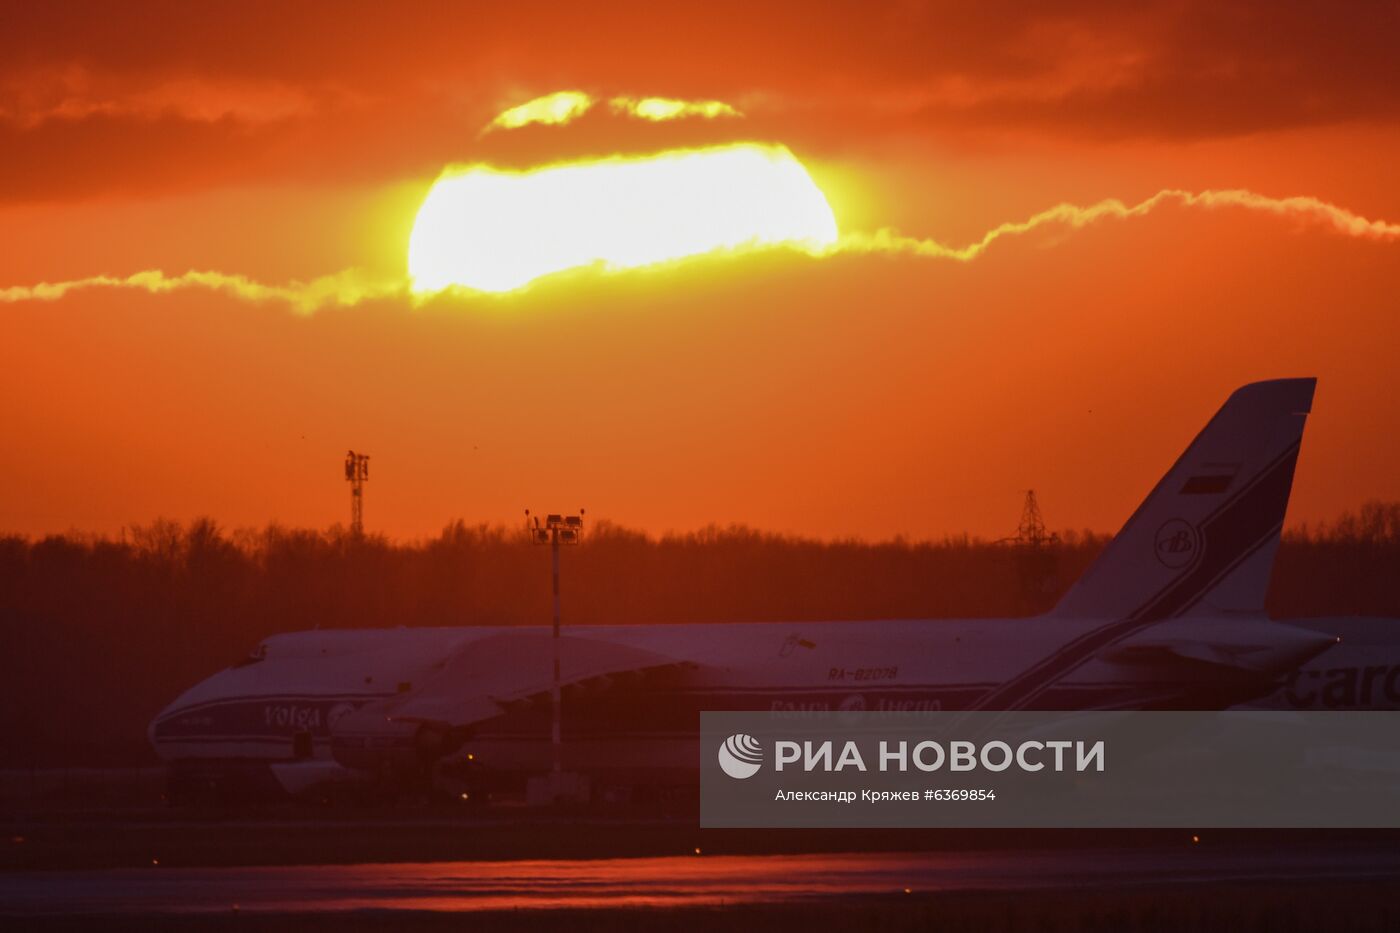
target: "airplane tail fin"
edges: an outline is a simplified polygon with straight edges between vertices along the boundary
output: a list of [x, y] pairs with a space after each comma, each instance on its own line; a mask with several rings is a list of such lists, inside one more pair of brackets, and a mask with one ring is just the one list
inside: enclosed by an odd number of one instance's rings
[[1313, 377], [1255, 382], [1235, 391], [1124, 525], [1102, 554], [1052, 611], [1054, 615], [1153, 620], [1188, 614], [1231, 613], [1262, 613], [1274, 557], [1278, 546], [1306, 416], [1310, 410], [1316, 381]]

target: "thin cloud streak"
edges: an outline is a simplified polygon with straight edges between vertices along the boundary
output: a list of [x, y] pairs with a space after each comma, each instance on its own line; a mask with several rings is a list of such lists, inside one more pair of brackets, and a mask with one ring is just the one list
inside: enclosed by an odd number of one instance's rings
[[[1400, 223], [1368, 218], [1312, 196], [1275, 198], [1245, 189], [1225, 189], [1196, 192], [1166, 188], [1134, 205], [1112, 197], [1086, 206], [1063, 202], [1021, 221], [1008, 221], [990, 229], [981, 238], [958, 248], [933, 239], [903, 235], [891, 229], [843, 234], [831, 248], [805, 251], [819, 257], [840, 254], [894, 254], [968, 262], [975, 260], [1001, 239], [1019, 237], [1051, 225], [1077, 230], [1104, 221], [1143, 217], [1165, 204], [1204, 209], [1240, 208], [1327, 227], [1347, 237], [1385, 242], [1400, 240]], [[304, 282], [295, 280], [283, 285], [265, 284], [239, 274], [193, 270], [173, 277], [160, 270], [145, 270], [125, 277], [101, 275], [79, 279], [0, 288], [0, 303], [59, 301], [72, 292], [95, 289], [126, 289], [161, 294], [190, 289], [219, 292], [254, 303], [283, 302], [297, 313], [310, 314], [327, 307], [351, 307], [370, 300], [405, 298], [416, 303], [430, 296], [414, 295], [407, 276], [372, 276], [359, 269], [352, 268]]]
[[352, 268], [304, 282], [295, 280], [284, 285], [265, 284], [240, 274], [194, 270], [178, 275], [169, 275], [158, 269], [141, 271], [125, 277], [102, 275], [58, 282], [45, 282], [30, 286], [16, 286], [0, 289], [0, 303], [14, 303], [36, 301], [51, 302], [61, 300], [71, 292], [95, 289], [135, 290], [157, 295], [192, 289], [223, 293], [253, 303], [283, 302], [300, 314], [308, 314], [330, 306], [350, 307], [369, 300], [392, 298], [407, 294], [409, 284], [404, 277], [375, 278], [358, 269]]
[[950, 246], [934, 239], [902, 235], [887, 227], [873, 233], [855, 232], [843, 235], [830, 252], [905, 254], [967, 262], [977, 258], [1001, 238], [1025, 235], [1047, 225], [1056, 225], [1078, 229], [1109, 219], [1126, 219], [1144, 216], [1166, 203], [1178, 203], [1187, 207], [1206, 208], [1235, 207], [1322, 224], [1350, 237], [1387, 241], [1400, 239], [1400, 223], [1368, 219], [1348, 210], [1310, 196], [1275, 198], [1244, 189], [1227, 189], [1193, 192], [1177, 189], [1165, 189], [1131, 206], [1116, 198], [1105, 199], [1088, 206], [1062, 203], [1020, 221], [1005, 222], [987, 231], [981, 238], [961, 247]]

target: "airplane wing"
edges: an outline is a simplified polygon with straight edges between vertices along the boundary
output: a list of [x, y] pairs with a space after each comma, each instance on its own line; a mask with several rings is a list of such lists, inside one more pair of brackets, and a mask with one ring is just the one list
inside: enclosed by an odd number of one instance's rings
[[[390, 758], [406, 765], [451, 751], [454, 741], [459, 748], [473, 725], [499, 716], [516, 704], [539, 701], [549, 694], [553, 681], [553, 638], [549, 631], [523, 630], [492, 635], [470, 643], [448, 658], [438, 672], [411, 690], [362, 707], [336, 721], [332, 727], [332, 750], [337, 761], [348, 767], [379, 770]], [[637, 678], [682, 674], [697, 667], [693, 663], [646, 650], [599, 639], [571, 635], [559, 637], [560, 687], [573, 689], [606, 690]]]
[[1288, 672], [1335, 644], [1336, 637], [1277, 622], [1261, 620], [1205, 620], [1183, 619], [1169, 621], [1111, 646], [1098, 656], [1103, 660], [1121, 664], [1151, 666], [1205, 666], [1263, 675], [1280, 675]]

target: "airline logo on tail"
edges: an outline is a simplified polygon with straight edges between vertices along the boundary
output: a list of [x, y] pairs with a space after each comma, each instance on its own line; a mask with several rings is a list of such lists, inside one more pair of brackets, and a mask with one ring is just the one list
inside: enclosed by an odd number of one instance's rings
[[1197, 536], [1195, 528], [1189, 523], [1181, 519], [1176, 518], [1169, 520], [1160, 527], [1155, 538], [1155, 552], [1158, 560], [1167, 567], [1175, 569], [1185, 566], [1192, 560], [1197, 550]]

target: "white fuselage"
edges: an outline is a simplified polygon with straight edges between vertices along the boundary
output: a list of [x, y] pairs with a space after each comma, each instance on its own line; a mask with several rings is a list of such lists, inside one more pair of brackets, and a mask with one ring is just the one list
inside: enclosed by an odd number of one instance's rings
[[[619, 687], [600, 696], [566, 691], [561, 715], [567, 767], [692, 765], [699, 710], [759, 710], [787, 716], [827, 710], [954, 710], [974, 707], [989, 694], [1070, 647], [1083, 644], [1109, 623], [1049, 616], [1030, 619], [927, 620], [567, 627], [568, 637], [623, 645], [686, 662], [688, 673]], [[474, 627], [301, 632], [269, 637], [249, 661], [222, 671], [185, 692], [151, 725], [152, 742], [165, 760], [234, 759], [280, 762], [329, 759], [333, 725], [342, 717], [368, 703], [410, 691], [442, 669], [447, 659], [476, 641], [520, 629]], [[1031, 708], [1073, 710], [1216, 705], [1229, 681], [1117, 663], [1085, 653], [1082, 660], [1042, 685]], [[549, 708], [538, 703], [506, 712], [476, 728], [467, 748], [482, 759], [505, 768], [536, 768], [548, 762]], [[1269, 622], [1200, 622], [1219, 637], [1237, 628], [1237, 638], [1250, 640], [1249, 626], [1265, 626], [1270, 634], [1283, 634], [1286, 628]]]

